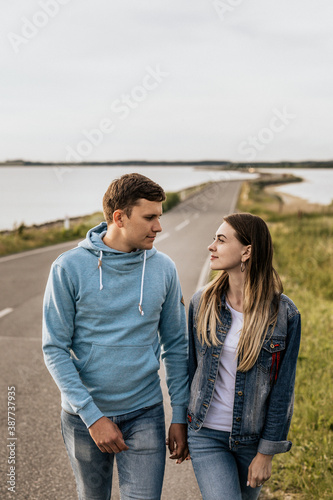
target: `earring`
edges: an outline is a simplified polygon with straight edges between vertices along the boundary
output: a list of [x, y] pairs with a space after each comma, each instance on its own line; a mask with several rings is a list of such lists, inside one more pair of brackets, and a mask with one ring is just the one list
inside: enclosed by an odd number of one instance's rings
[[241, 261], [241, 272], [244, 272], [245, 270], [245, 265], [243, 261]]

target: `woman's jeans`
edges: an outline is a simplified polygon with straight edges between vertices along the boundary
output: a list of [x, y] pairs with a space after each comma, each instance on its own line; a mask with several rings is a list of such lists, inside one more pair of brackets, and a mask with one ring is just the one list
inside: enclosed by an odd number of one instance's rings
[[257, 444], [253, 445], [240, 445], [235, 449], [231, 451], [229, 448], [229, 439], [230, 433], [202, 427], [199, 431], [195, 431], [189, 428], [188, 440], [190, 453], [194, 470], [203, 499], [204, 500], [254, 500], [258, 498], [261, 487], [253, 488], [247, 485], [248, 467], [257, 453]]
[[119, 480], [120, 495], [122, 500], [136, 499], [149, 500], [159, 500], [161, 495], [165, 464], [166, 447], [165, 442], [165, 428], [163, 403], [117, 417], [110, 417], [111, 421], [117, 424], [129, 449], [115, 455], [101, 452], [91, 437], [87, 428], [79, 416], [70, 414], [62, 410], [61, 419], [63, 437], [76, 480], [79, 500], [109, 500], [111, 495], [113, 466], [114, 458], [116, 458]]

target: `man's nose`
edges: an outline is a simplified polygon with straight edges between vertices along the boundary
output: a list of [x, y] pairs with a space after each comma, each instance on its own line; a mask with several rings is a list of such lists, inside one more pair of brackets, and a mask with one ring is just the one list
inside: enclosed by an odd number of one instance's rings
[[160, 221], [158, 220], [156, 220], [153, 227], [153, 231], [156, 232], [160, 232], [162, 231], [162, 227]]

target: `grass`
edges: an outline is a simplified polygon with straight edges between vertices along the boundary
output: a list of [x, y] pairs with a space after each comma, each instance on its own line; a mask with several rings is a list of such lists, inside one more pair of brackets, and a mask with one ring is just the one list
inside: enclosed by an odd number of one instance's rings
[[89, 229], [104, 220], [103, 213], [95, 213], [95, 214], [77, 219], [71, 222], [69, 229], [65, 229], [63, 221], [37, 226], [33, 226], [27, 227], [23, 224], [13, 231], [0, 233], [0, 256], [6, 255], [60, 243], [77, 239], [83, 238]]
[[[12, 231], [6, 231], [0, 232], [0, 256], [4, 256], [10, 254], [33, 249], [64, 242], [84, 238], [88, 230], [103, 221], [104, 217], [102, 212], [98, 212], [91, 215], [70, 220], [70, 229], [65, 229], [63, 221], [54, 222], [37, 226], [26, 226], [22, 224], [17, 228]], [[167, 198], [163, 204], [163, 212], [166, 212], [172, 208], [180, 202], [182, 197], [186, 196], [188, 192], [182, 193], [172, 192], [167, 194]], [[189, 194], [193, 193], [189, 189]]]
[[333, 427], [332, 396], [333, 341], [332, 335], [333, 315], [333, 215], [331, 207], [321, 212], [285, 214], [281, 211], [280, 200], [268, 194], [257, 186], [250, 183], [243, 186], [238, 205], [238, 210], [251, 212], [260, 216], [267, 222], [273, 238], [275, 257], [275, 266], [283, 281], [285, 292], [296, 304], [302, 315], [302, 338], [297, 370], [295, 393], [295, 408], [289, 438], [293, 443], [290, 453], [278, 455], [274, 458], [272, 477], [263, 490], [261, 498], [270, 499], [312, 499], [321, 500], [333, 498], [332, 471], [333, 473], [332, 440]]

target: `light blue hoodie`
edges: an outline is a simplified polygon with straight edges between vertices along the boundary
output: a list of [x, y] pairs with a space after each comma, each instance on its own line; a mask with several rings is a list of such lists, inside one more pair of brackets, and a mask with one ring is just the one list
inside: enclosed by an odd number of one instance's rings
[[88, 427], [101, 417], [125, 414], [163, 401], [158, 372], [161, 351], [166, 371], [166, 378], [173, 411], [172, 423], [186, 423], [186, 410], [188, 402], [188, 374], [185, 308], [182, 302], [182, 295], [175, 265], [170, 258], [155, 249], [126, 253], [114, 250], [105, 245], [102, 240], [107, 228], [105, 222], [89, 231], [85, 240], [76, 248], [60, 255], [52, 265], [44, 297], [43, 338], [43, 347], [45, 363], [61, 392], [63, 410], [79, 415]]

